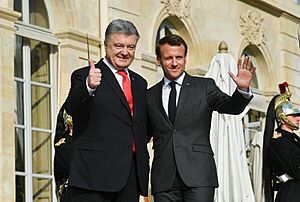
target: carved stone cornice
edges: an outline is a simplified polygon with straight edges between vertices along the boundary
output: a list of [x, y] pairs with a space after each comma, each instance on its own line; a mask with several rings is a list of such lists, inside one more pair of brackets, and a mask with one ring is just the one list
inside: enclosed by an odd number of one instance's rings
[[14, 23], [20, 18], [21, 14], [21, 13], [11, 10], [5, 9], [7, 8], [1, 8], [0, 6], [0, 28], [3, 28], [8, 30], [15, 31]]
[[[87, 52], [87, 37], [86, 33], [83, 33], [76, 30], [70, 29], [67, 29], [63, 30], [57, 30], [59, 31], [55, 32], [55, 36], [59, 39], [61, 48], [69, 48], [85, 52], [86, 50]], [[89, 35], [88, 37], [90, 52], [91, 54], [96, 55], [98, 54], [99, 48], [101, 44], [101, 40], [100, 38]]]
[[21, 13], [11, 10], [10, 10], [3, 8], [0, 7], [0, 18], [2, 18], [12, 22], [14, 22], [19, 18], [21, 17]]
[[249, 10], [248, 9], [247, 13], [241, 15], [240, 18], [240, 27], [241, 33], [250, 44], [258, 45], [259, 46], [266, 43], [265, 29], [264, 24], [264, 19], [261, 15], [256, 13]]
[[191, 8], [190, 0], [161, 0], [161, 3], [163, 3], [169, 15], [176, 16], [179, 18], [189, 18], [190, 14], [190, 6]]

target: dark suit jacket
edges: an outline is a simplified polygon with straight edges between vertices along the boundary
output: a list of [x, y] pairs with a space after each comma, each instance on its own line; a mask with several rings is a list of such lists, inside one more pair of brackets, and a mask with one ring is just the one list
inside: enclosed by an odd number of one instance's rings
[[134, 106], [134, 113], [133, 118], [130, 113], [130, 109], [123, 92], [111, 70], [101, 60], [95, 67], [101, 69], [102, 77], [100, 86], [98, 86], [94, 96], [89, 96], [86, 86], [86, 78], [89, 71], [89, 67], [84, 67], [73, 72], [71, 79], [71, 88], [65, 104], [66, 111], [73, 117], [74, 124], [73, 137], [73, 154], [70, 171], [70, 185], [90, 190], [114, 192], [119, 191], [124, 187], [127, 182], [133, 159], [132, 145], [135, 141], [136, 149], [136, 158], [139, 184], [143, 195], [147, 195], [148, 178], [149, 168], [149, 157], [147, 149], [146, 128], [146, 96], [147, 82], [139, 75], [129, 70], [131, 82]]
[[246, 99], [236, 90], [231, 98], [220, 90], [212, 79], [207, 78], [193, 77], [186, 74], [180, 92], [174, 126], [171, 123], [162, 105], [162, 92], [163, 80], [147, 91], [147, 101], [150, 135], [153, 135], [154, 146], [154, 156], [151, 173], [152, 193], [168, 190], [173, 185], [176, 171], [176, 167], [182, 179], [187, 186], [192, 187], [209, 186], [218, 187], [217, 173], [209, 138], [212, 112], [215, 110], [221, 113], [240, 114], [251, 99]]

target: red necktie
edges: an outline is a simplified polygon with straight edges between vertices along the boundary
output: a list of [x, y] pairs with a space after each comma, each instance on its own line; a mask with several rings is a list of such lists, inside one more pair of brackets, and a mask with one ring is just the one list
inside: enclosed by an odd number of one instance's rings
[[[118, 73], [118, 74], [122, 76], [122, 83], [123, 91], [130, 108], [131, 115], [133, 116], [133, 100], [131, 86], [129, 79], [127, 75], [127, 72], [124, 70], [120, 70], [116, 72]], [[132, 149], [135, 153], [135, 145], [133, 142], [133, 146]]]
[[120, 70], [116, 72], [123, 77], [122, 79], [122, 83], [123, 91], [124, 93], [130, 108], [131, 114], [132, 116], [133, 114], [133, 99], [132, 94], [131, 87], [129, 79], [127, 75], [127, 72], [124, 70]]

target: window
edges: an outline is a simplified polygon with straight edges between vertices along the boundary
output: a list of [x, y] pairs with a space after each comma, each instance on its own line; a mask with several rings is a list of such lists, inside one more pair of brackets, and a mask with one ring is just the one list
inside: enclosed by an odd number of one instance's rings
[[[14, 10], [19, 12], [22, 13], [22, 17], [21, 17], [20, 21], [33, 25], [40, 26], [40, 27], [49, 28], [49, 23], [47, 10], [45, 4], [43, 0], [14, 0]], [[25, 8], [30, 8], [28, 9]]]
[[177, 34], [177, 32], [173, 24], [167, 20], [166, 20], [162, 22], [157, 33], [156, 38], [156, 42], [157, 42], [162, 38], [165, 36], [167, 36], [173, 34]]
[[47, 28], [49, 28], [49, 23], [47, 11], [45, 6], [44, 1], [38, 0], [29, 0], [29, 23], [35, 25]]
[[56, 50], [57, 38], [50, 32], [47, 10], [43, 0], [14, 0], [14, 9], [23, 15], [16, 24], [17, 28], [16, 34], [14, 72], [15, 90], [16, 94], [15, 109], [15, 158], [16, 180], [16, 202], [32, 202], [53, 201], [54, 197], [54, 186], [52, 162], [53, 156], [52, 133], [53, 135], [53, 108], [55, 88], [54, 87], [54, 65], [54, 54]]

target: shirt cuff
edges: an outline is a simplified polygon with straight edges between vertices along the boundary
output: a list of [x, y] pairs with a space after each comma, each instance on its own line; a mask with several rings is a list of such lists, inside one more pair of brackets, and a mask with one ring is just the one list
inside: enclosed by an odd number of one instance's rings
[[244, 91], [239, 89], [238, 87], [237, 89], [242, 96], [247, 99], [249, 99], [253, 94], [251, 89], [249, 87], [248, 91]]
[[94, 96], [94, 92], [96, 91], [96, 87], [95, 89], [90, 88], [88, 84], [88, 76], [86, 79], [86, 85], [88, 92], [90, 96]]

